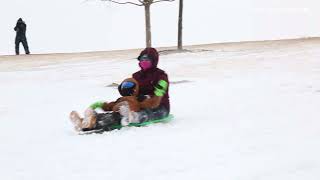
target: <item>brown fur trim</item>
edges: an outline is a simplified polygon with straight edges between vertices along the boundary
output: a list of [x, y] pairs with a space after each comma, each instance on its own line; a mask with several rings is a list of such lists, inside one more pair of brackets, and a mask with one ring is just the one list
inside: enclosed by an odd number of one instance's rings
[[140, 107], [143, 108], [157, 108], [160, 104], [162, 99], [163, 98], [158, 96], [154, 96], [150, 98], [145, 100], [144, 101], [140, 103]]
[[127, 101], [129, 105], [130, 110], [136, 112], [140, 111], [140, 105], [136, 97], [134, 96], [126, 96], [128, 97], [124, 97], [125, 101]]
[[116, 112], [119, 111], [120, 106], [124, 105], [124, 102], [127, 102], [131, 111], [137, 112], [140, 111], [140, 105], [136, 97], [134, 96], [124, 96], [126, 97], [122, 97], [118, 99], [117, 103], [113, 106], [112, 111]]
[[116, 102], [112, 102], [108, 103], [106, 101], [103, 105], [102, 109], [105, 111], [112, 111], [113, 108], [116, 104]]

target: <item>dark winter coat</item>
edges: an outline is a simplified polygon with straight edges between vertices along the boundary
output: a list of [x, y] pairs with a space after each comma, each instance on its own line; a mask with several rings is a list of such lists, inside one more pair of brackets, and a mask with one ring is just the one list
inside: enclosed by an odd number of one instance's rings
[[27, 27], [24, 21], [20, 18], [17, 23], [14, 29], [16, 32], [16, 38], [18, 38], [22, 39], [26, 37], [26, 27]]
[[[160, 80], [164, 80], [169, 84], [169, 82], [167, 74], [162, 70], [158, 68], [157, 67], [159, 59], [159, 55], [156, 49], [152, 48], [146, 48], [141, 52], [139, 57], [146, 54], [153, 60], [152, 68], [149, 69], [145, 71], [141, 70], [133, 74], [133, 78], [138, 81], [140, 88], [139, 95], [149, 95], [154, 96], [155, 85], [156, 86]], [[170, 110], [169, 93], [169, 85], [166, 94], [162, 97], [160, 104], [160, 106], [164, 106], [168, 111]]]

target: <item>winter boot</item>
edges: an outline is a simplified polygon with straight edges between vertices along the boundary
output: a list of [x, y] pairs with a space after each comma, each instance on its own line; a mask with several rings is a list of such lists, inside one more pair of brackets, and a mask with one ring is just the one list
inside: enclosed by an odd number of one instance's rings
[[84, 120], [82, 122], [82, 128], [85, 129], [93, 129], [96, 125], [96, 115], [95, 111], [91, 108], [89, 108], [85, 111], [84, 116]]
[[120, 115], [122, 116], [121, 123], [122, 126], [127, 126], [131, 123], [139, 123], [139, 114], [137, 112], [131, 111], [127, 102], [124, 102], [122, 106], [120, 106], [119, 111]]
[[71, 112], [69, 117], [74, 126], [75, 130], [77, 131], [81, 131], [82, 129], [82, 122], [83, 120], [76, 111], [73, 111]]

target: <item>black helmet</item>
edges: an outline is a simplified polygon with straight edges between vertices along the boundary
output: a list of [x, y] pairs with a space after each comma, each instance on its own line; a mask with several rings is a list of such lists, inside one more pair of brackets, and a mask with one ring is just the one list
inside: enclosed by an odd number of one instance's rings
[[118, 87], [118, 90], [122, 97], [123, 96], [136, 96], [138, 95], [138, 91], [139, 89], [138, 84], [136, 80], [132, 78], [127, 78], [129, 79], [125, 79]]

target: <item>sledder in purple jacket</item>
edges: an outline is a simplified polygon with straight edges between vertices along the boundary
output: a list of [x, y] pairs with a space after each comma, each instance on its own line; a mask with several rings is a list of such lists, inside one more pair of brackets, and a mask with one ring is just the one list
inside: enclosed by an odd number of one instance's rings
[[142, 103], [146, 103], [148, 105], [145, 107], [152, 107], [147, 109], [143, 109], [140, 113], [140, 121], [142, 122], [147, 120], [154, 119], [162, 118], [168, 116], [170, 111], [169, 92], [168, 93], [169, 87], [169, 82], [167, 74], [162, 70], [157, 67], [159, 60], [159, 54], [155, 48], [145, 48], [140, 54], [138, 58], [139, 64], [141, 70], [137, 72], [132, 75], [135, 80], [139, 82], [140, 89], [139, 96], [144, 97], [149, 96], [150, 98], [143, 100], [142, 99]]

